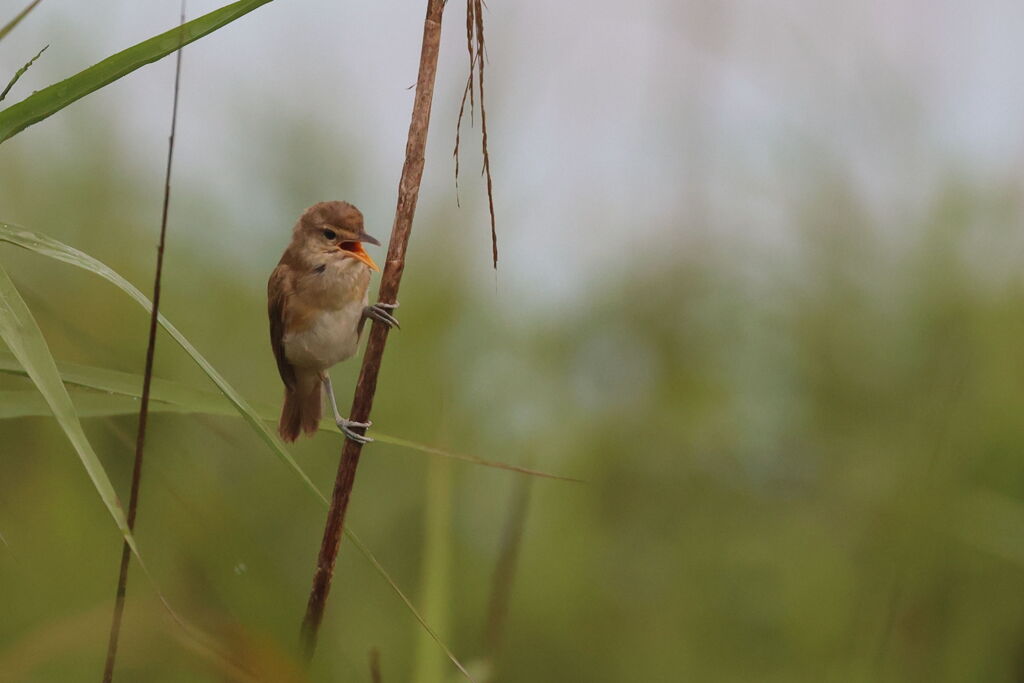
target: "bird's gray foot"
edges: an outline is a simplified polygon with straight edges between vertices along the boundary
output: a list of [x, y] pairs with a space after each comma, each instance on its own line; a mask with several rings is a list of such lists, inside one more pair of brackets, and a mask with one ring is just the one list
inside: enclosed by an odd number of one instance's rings
[[353, 427], [366, 429], [372, 425], [372, 421], [362, 422], [352, 421], [340, 416], [336, 416], [336, 423], [347, 438], [362, 444], [373, 442], [373, 438], [356, 432], [352, 430]]
[[343, 434], [348, 438], [358, 443], [365, 444], [374, 441], [372, 438], [356, 432], [352, 430], [353, 427], [367, 429], [373, 424], [370, 421], [364, 422], [353, 421], [341, 416], [337, 406], [330, 377], [325, 371], [322, 375], [322, 381], [337, 425]]
[[388, 303], [379, 303], [367, 306], [363, 310], [363, 317], [381, 322], [389, 327], [395, 327], [401, 330], [399, 322], [390, 312], [399, 307], [399, 303], [397, 302], [392, 304]]

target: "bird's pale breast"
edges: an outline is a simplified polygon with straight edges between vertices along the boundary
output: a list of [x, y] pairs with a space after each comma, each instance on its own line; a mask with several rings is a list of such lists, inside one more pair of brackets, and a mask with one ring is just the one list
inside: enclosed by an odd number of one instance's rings
[[363, 264], [346, 259], [330, 264], [323, 272], [311, 273], [298, 283], [299, 295], [294, 303], [300, 306], [311, 304], [297, 316], [304, 322], [296, 329], [287, 330], [283, 339], [286, 358], [297, 367], [323, 370], [354, 355], [359, 342], [359, 324], [367, 302], [369, 271]]

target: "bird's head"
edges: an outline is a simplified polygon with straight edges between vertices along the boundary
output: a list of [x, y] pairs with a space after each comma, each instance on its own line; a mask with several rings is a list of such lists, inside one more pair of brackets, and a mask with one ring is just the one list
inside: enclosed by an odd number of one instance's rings
[[339, 201], [329, 201], [318, 203], [308, 208], [301, 216], [293, 231], [293, 242], [312, 255], [342, 258], [353, 258], [365, 264], [373, 270], [379, 271], [379, 268], [362, 246], [364, 242], [379, 246], [379, 241], [366, 233], [363, 228], [363, 216], [357, 208], [347, 202]]

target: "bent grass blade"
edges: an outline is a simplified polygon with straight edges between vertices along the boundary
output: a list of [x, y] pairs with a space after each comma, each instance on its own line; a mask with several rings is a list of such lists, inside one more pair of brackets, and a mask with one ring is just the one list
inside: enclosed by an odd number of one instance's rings
[[[151, 305], [147, 297], [111, 268], [82, 252], [51, 238], [0, 222], [0, 239], [29, 250], [92, 272], [114, 284], [149, 311]], [[327, 506], [327, 500], [285, 449], [276, 435], [267, 428], [258, 414], [169, 321], [161, 314], [158, 322], [192, 358], [214, 382], [242, 416], [274, 451], [302, 480], [311, 491]], [[350, 529], [345, 528], [346, 536], [369, 561], [377, 572], [390, 586], [421, 625], [455, 665], [469, 680], [473, 680], [461, 663], [447, 646], [437, 635], [394, 580], [365, 545]], [[54, 373], [69, 405], [70, 401], [57, 373], [56, 365], [47, 351]], [[142, 562], [135, 548], [122, 512], [125, 533], [142, 567]], [[111, 373], [105, 378], [112, 384], [118, 374], [123, 382], [125, 373]], [[175, 615], [180, 624], [186, 623]], [[4, 290], [0, 289], [0, 303]], [[158, 386], [154, 380], [154, 389]]]
[[141, 560], [134, 538], [130, 530], [120, 501], [99, 459], [85, 435], [73, 404], [61, 379], [52, 355], [40, 330], [23, 299], [5, 270], [0, 265], [0, 336], [36, 386], [76, 452], [94, 486], [132, 552]]

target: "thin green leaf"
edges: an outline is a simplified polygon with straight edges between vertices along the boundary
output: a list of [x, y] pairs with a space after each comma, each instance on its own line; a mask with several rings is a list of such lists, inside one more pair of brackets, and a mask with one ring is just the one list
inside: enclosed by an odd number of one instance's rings
[[[267, 427], [261, 418], [242, 396], [236, 391], [187, 339], [184, 335], [161, 314], [158, 319], [159, 323], [211, 379], [242, 416], [281, 460], [301, 479], [308, 489], [326, 503], [324, 496], [287, 451], [277, 435]], [[0, 241], [5, 241], [96, 274], [114, 284], [141, 305], [147, 311], [151, 310], [151, 303], [145, 295], [111, 268], [82, 252], [46, 236], [20, 229], [5, 223], [0, 223]]]
[[[150, 310], [150, 302], [139, 290], [106, 265], [80, 251], [51, 238], [0, 222], [0, 240], [75, 266], [101, 276], [117, 286], [134, 299], [146, 310]], [[328, 501], [284, 448], [278, 437], [262, 423], [260, 417], [226, 380], [218, 373], [178, 330], [160, 314], [158, 322], [193, 359], [214, 382], [242, 416], [261, 436], [272, 449], [302, 480], [311, 491], [327, 506]], [[447, 646], [430, 627], [408, 598], [371, 552], [351, 530], [346, 527], [345, 534], [370, 562], [381, 577], [388, 583], [421, 625], [440, 646], [455, 665], [470, 681], [474, 680]], [[118, 373], [122, 382], [124, 373]], [[114, 376], [108, 376], [107, 380], [114, 380]], [[175, 617], [180, 623], [185, 624], [180, 618]], [[153, 388], [159, 386], [155, 380]]]
[[571, 482], [582, 483], [580, 479], [547, 473], [542, 471], [491, 460], [487, 460], [478, 456], [457, 453], [446, 451], [405, 439], [385, 435], [375, 431], [374, 436], [375, 440], [384, 443], [401, 446], [411, 449], [444, 457], [460, 460], [479, 465], [516, 472], [532, 476]]
[[[85, 392], [72, 392], [72, 397], [80, 417], [100, 417], [125, 414], [134, 415], [138, 412], [136, 397], [132, 396]], [[36, 391], [14, 390], [0, 392], [0, 419], [31, 416], [52, 416], [51, 411]], [[360, 551], [374, 567], [375, 571], [386, 581], [422, 626], [431, 639], [436, 641], [459, 666], [451, 652], [432, 630], [404, 593], [371, 552], [352, 530], [346, 529], [346, 533]], [[185, 628], [188, 635], [205, 648], [217, 652], [210, 644], [212, 640], [176, 614], [161, 595], [162, 600], [178, 624]], [[153, 399], [149, 408], [151, 412], [208, 412], [204, 411], [194, 411], [186, 406], [164, 403], [156, 400], [158, 383], [172, 384], [154, 379], [151, 389]], [[210, 394], [219, 400], [219, 408], [225, 414], [238, 414], [218, 396]], [[0, 369], [7, 370], [9, 358], [0, 358]], [[0, 541], [6, 546], [6, 541], [0, 535]]]
[[0, 265], [0, 336], [6, 343], [44, 397], [53, 414], [77, 453], [96, 489], [128, 544], [138, 558], [139, 554], [120, 502], [102, 465], [85, 435], [73, 405], [61, 380], [51, 353], [39, 328], [24, 301], [4, 269]]
[[143, 560], [130, 529], [119, 499], [103, 467], [85, 435], [74, 406], [59, 376], [56, 365], [43, 336], [30, 311], [4, 269], [0, 265], [0, 335], [34, 383], [79, 456], [95, 488], [112, 516], [128, 546], [137, 559], [139, 566], [155, 590], [157, 596], [172, 618], [195, 638], [200, 631], [188, 624], [167, 601]]
[[30, 126], [48, 117], [77, 100], [119, 79], [145, 65], [154, 62], [240, 18], [272, 0], [239, 0], [119, 52], [71, 77], [34, 93], [24, 100], [0, 112], [0, 143]]
[[[142, 375], [58, 361], [58, 371], [64, 383], [133, 399], [141, 398]], [[195, 388], [173, 381], [153, 378], [152, 395], [154, 400], [174, 405], [178, 412], [183, 412], [237, 415], [237, 410], [219, 393]], [[12, 355], [0, 351], [0, 372], [22, 375], [27, 374]]]
[[[219, 393], [193, 388], [177, 382], [154, 378], [151, 393], [152, 399], [175, 405], [179, 409], [161, 408], [165, 412], [196, 413], [215, 415], [238, 416], [240, 412]], [[58, 362], [57, 367], [64, 382], [89, 388], [136, 398], [141, 396], [142, 375], [68, 363]], [[375, 431], [373, 436], [378, 442], [390, 444], [428, 454], [459, 460], [477, 465], [517, 472], [528, 475], [575, 482], [579, 480], [481, 458], [477, 456], [451, 452]], [[276, 422], [276, 407], [255, 402], [251, 407], [264, 422]], [[0, 352], [0, 372], [24, 374], [23, 370], [13, 357]], [[337, 435], [338, 431], [334, 419], [326, 418], [320, 422], [319, 429]], [[110, 407], [108, 415], [122, 414]], [[0, 240], [5, 239], [0, 227]], [[0, 410], [0, 419], [5, 416]]]
[[42, 0], [34, 0], [9, 22], [0, 29], [0, 41], [17, 26]]
[[16, 83], [49, 46], [50, 45], [45, 45], [39, 52], [17, 71], [2, 92], [0, 92], [0, 102], [4, 99]]
[[[130, 397], [82, 391], [74, 391], [69, 394], [79, 419], [138, 414], [138, 400]], [[0, 419], [10, 419], [28, 417], [51, 417], [53, 413], [43, 397], [35, 390], [0, 391]], [[151, 406], [151, 412], [194, 413], [191, 409], [171, 403], [153, 402]]]

